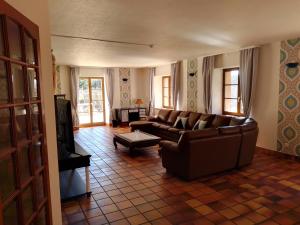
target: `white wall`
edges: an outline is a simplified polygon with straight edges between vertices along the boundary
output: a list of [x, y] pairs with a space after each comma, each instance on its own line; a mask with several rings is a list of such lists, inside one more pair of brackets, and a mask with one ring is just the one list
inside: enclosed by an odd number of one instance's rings
[[262, 46], [260, 50], [260, 55], [259, 68], [257, 80], [256, 92], [251, 115], [257, 120], [259, 127], [259, 133], [257, 145], [264, 148], [272, 150], [276, 150], [277, 140], [277, 124], [279, 89], [280, 58], [280, 42], [276, 42]]
[[144, 104], [140, 106], [143, 106], [147, 108], [148, 108], [150, 99], [150, 69], [148, 68], [139, 68], [135, 69], [131, 69], [131, 79], [130, 77], [131, 83], [131, 98], [133, 102], [138, 98], [139, 98], [143, 99], [144, 103]]
[[7, 0], [7, 2], [32, 21], [39, 26], [40, 38], [41, 65], [42, 79], [41, 83], [42, 87], [41, 89], [43, 97], [43, 104], [45, 117], [46, 129], [46, 136], [48, 148], [49, 178], [50, 176], [50, 191], [52, 219], [54, 225], [58, 225], [62, 224], [59, 183], [57, 150], [54, 105], [53, 95], [52, 64], [51, 51], [50, 36], [49, 17], [48, 0], [28, 0], [24, 1], [16, 0]]

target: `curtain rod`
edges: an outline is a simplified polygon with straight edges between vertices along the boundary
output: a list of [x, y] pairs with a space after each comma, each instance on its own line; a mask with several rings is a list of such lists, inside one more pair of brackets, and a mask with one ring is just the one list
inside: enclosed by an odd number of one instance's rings
[[145, 46], [151, 48], [152, 48], [155, 46], [152, 44], [138, 43], [132, 42], [118, 41], [114, 40], [100, 39], [96, 38], [92, 38], [80, 36], [63, 35], [61, 34], [51, 34], [51, 36], [56, 37], [64, 38], [77, 39], [93, 41], [105, 42], [112, 43], [125, 44], [130, 45]]

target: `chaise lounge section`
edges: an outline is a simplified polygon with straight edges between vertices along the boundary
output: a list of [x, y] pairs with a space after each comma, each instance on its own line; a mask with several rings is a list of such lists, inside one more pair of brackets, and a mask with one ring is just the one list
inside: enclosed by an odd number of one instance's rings
[[[205, 114], [193, 112], [169, 110], [161, 109], [156, 117], [151, 117], [146, 121], [137, 121], [130, 124], [132, 131], [139, 129], [140, 130], [160, 137], [164, 140], [160, 142], [161, 150], [162, 164], [168, 172], [188, 180], [245, 166], [252, 162], [255, 150], [258, 133], [258, 128], [256, 120], [237, 117], [211, 114]], [[185, 129], [180, 129], [173, 126], [178, 116], [187, 118]], [[207, 122], [205, 128], [200, 130], [193, 130], [194, 126], [199, 119]]]

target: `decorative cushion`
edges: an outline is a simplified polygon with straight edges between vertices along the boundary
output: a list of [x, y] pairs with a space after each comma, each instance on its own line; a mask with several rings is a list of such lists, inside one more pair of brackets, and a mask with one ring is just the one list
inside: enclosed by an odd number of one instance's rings
[[215, 114], [201, 114], [200, 119], [200, 120], [207, 121], [206, 128], [211, 126], [211, 124], [215, 116]]
[[232, 117], [228, 116], [216, 115], [213, 121], [212, 122], [211, 127], [215, 128], [223, 126], [228, 126], [230, 122]]
[[195, 124], [198, 120], [201, 115], [201, 113], [191, 112], [188, 117], [187, 128], [187, 129], [191, 129], [193, 128]]
[[182, 111], [178, 111], [175, 110], [171, 111], [171, 112], [167, 121], [168, 124], [173, 125], [175, 122], [177, 118], [181, 112]]
[[199, 120], [198, 120], [194, 126], [192, 130], [199, 130], [204, 129], [207, 123], [207, 121]]
[[161, 109], [158, 114], [157, 118], [161, 121], [163, 122], [167, 122], [169, 115], [171, 111], [172, 110]]
[[246, 118], [244, 117], [232, 117], [230, 122], [229, 125], [229, 126], [233, 126], [242, 125], [246, 120]]
[[173, 126], [174, 127], [178, 129], [186, 129], [186, 126], [188, 118], [186, 117], [182, 117], [178, 116]]

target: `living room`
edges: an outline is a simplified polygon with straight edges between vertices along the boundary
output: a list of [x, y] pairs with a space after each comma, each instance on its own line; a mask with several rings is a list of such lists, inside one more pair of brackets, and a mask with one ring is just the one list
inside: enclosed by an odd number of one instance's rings
[[0, 117], [0, 224], [165, 224], [300, 224], [300, 163], [300, 116], [299, 112], [300, 88], [300, 48], [299, 1], [240, 1], [236, 0], [212, 1], [138, 1], [134, 0], [110, 1], [85, 1], [31, 0], [24, 2], [12, 0], [0, 1], [0, 72], [1, 78]]

